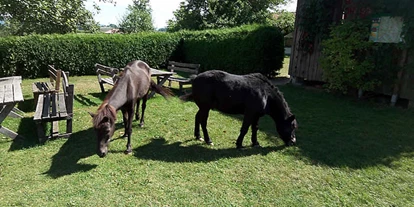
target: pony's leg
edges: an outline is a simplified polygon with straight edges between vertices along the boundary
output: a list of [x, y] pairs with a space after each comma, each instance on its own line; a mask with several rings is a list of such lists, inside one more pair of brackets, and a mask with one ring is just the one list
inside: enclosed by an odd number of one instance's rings
[[128, 137], [125, 154], [130, 154], [132, 151], [131, 147], [131, 143], [132, 125], [132, 121], [134, 110], [134, 104], [133, 104], [127, 108], [128, 121], [127, 124], [127, 139]]
[[243, 145], [242, 145], [244, 137], [248, 131], [248, 129], [252, 122], [252, 116], [247, 115], [245, 114], [243, 121], [242, 126], [240, 130], [240, 133], [236, 142], [236, 146], [238, 149], [243, 148]]
[[148, 92], [144, 97], [143, 95], [142, 101], [143, 99], [142, 108], [142, 113], [140, 122], [140, 126], [143, 127], [144, 125], [144, 115], [146, 107], [146, 103], [148, 98]]
[[121, 108], [121, 109], [123, 116], [124, 132], [123, 136], [121, 137], [125, 137], [123, 138], [127, 137], [127, 128], [128, 130], [127, 126], [128, 120], [127, 111], [123, 108]]
[[140, 99], [138, 99], [136, 104], [135, 119], [137, 122], [140, 118], [139, 113]]
[[213, 144], [208, 134], [207, 127], [207, 122], [209, 114], [209, 109], [202, 109], [204, 110], [199, 110], [199, 116], [201, 127], [202, 128], [205, 142], [206, 143], [209, 145], [213, 145]]
[[258, 124], [259, 118], [254, 118], [251, 125], [252, 133], [251, 140], [253, 148], [254, 147], [260, 147], [260, 145], [258, 141], [257, 142], [257, 138]]
[[196, 140], [203, 141], [203, 139], [200, 135], [200, 110], [196, 113], [195, 118], [195, 124], [194, 135], [196, 139]]

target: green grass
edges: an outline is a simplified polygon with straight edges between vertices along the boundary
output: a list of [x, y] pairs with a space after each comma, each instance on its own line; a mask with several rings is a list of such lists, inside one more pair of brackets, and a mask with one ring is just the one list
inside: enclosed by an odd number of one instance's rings
[[[182, 103], [175, 97], [168, 102], [158, 95], [148, 101], [145, 126], [141, 128], [134, 121], [132, 142], [133, 155], [124, 155], [126, 141], [117, 137], [123, 132], [120, 112], [117, 127], [108, 157], [101, 159], [95, 153], [96, 145], [89, 112], [95, 112], [103, 98], [95, 76], [70, 77], [70, 82], [75, 83], [74, 132], [70, 139], [51, 140], [42, 145], [37, 143], [36, 133], [32, 117], [34, 108], [30, 85], [36, 80], [23, 80], [23, 86], [25, 102], [18, 107], [26, 112], [25, 119], [6, 118], [4, 126], [17, 131], [27, 139], [13, 141], [0, 135], [0, 206], [218, 206], [411, 206], [414, 195], [414, 151], [414, 118], [412, 110], [406, 110], [357, 101], [315, 90], [291, 86], [280, 87], [292, 110], [298, 116], [297, 147], [285, 148], [275, 131], [274, 124], [268, 117], [261, 118], [258, 139], [263, 148], [235, 149], [235, 141], [241, 125], [241, 116], [228, 116], [214, 111], [210, 112], [208, 127], [215, 146], [208, 146], [193, 139], [194, 116], [198, 108], [191, 102]], [[250, 145], [250, 134], [245, 137], [244, 145]]]

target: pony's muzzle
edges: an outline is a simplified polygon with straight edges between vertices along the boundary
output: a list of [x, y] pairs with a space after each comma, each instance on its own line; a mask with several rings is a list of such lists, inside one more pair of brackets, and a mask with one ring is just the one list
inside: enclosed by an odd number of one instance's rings
[[285, 144], [288, 146], [292, 146], [296, 145], [296, 138], [294, 137], [292, 137], [290, 141], [287, 143]]
[[107, 154], [107, 152], [99, 152], [98, 155], [101, 159], [102, 158], [106, 156]]
[[106, 156], [108, 152], [108, 150], [98, 150], [98, 153], [97, 153], [100, 158], [102, 158]]

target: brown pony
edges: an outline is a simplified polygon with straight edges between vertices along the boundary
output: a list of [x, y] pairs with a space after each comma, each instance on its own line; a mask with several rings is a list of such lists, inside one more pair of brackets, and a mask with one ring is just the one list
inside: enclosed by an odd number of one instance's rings
[[[125, 154], [128, 154], [132, 152], [131, 146], [132, 120], [134, 112], [134, 106], [137, 105], [137, 109], [139, 108], [140, 100], [143, 99], [142, 110], [142, 114], [140, 122], [141, 127], [144, 123], [144, 113], [146, 106], [148, 95], [150, 89], [160, 94], [165, 98], [172, 95], [171, 91], [168, 89], [158, 85], [151, 79], [150, 67], [145, 62], [137, 60], [135, 60], [128, 63], [118, 81], [107, 95], [95, 114], [90, 113], [93, 119], [93, 126], [97, 136], [97, 148], [98, 146], [97, 154], [101, 157], [105, 157], [108, 152], [108, 146], [115, 130], [116, 114], [117, 110], [121, 109], [123, 116], [123, 121], [125, 129], [124, 137], [128, 137]], [[138, 118], [138, 109], [135, 117]]]

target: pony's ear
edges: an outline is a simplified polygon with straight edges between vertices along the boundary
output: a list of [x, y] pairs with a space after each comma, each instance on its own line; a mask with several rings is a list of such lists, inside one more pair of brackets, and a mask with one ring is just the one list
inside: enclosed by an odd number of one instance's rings
[[88, 112], [92, 118], [94, 118], [96, 114], [89, 112]]
[[288, 120], [286, 121], [291, 122], [295, 120], [295, 115], [292, 115], [286, 119]]

